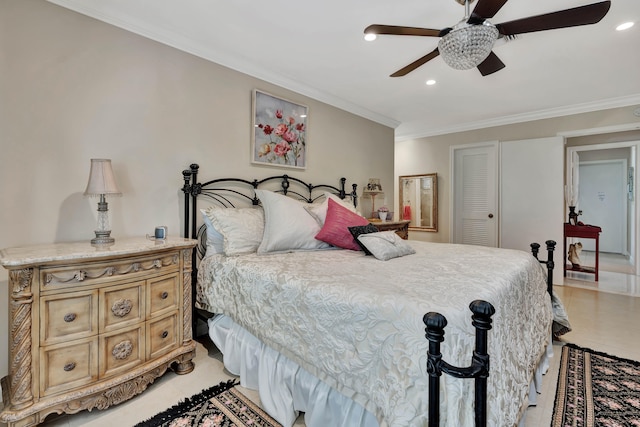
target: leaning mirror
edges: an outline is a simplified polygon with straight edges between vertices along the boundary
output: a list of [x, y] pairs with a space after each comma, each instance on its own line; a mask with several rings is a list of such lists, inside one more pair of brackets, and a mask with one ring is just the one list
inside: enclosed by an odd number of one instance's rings
[[409, 228], [414, 230], [429, 231], [437, 232], [437, 173], [432, 174], [412, 175], [399, 177], [399, 214], [401, 220], [410, 220]]

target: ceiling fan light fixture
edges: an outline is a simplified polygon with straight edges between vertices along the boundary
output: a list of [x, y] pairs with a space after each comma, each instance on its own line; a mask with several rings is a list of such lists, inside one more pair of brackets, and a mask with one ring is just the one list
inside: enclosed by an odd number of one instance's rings
[[474, 25], [462, 21], [449, 32], [441, 38], [438, 45], [438, 49], [442, 57], [447, 64], [454, 69], [463, 70], [474, 68], [484, 61], [490, 54], [494, 43], [497, 39], [499, 35], [498, 29], [493, 25], [486, 21], [482, 24]]

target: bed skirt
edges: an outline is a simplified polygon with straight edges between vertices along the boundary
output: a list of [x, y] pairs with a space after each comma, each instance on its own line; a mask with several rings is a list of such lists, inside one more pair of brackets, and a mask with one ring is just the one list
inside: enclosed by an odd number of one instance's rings
[[[337, 427], [380, 427], [381, 425], [373, 414], [358, 403], [348, 398], [308, 372], [296, 363], [269, 347], [225, 315], [217, 315], [209, 319], [209, 336], [223, 355], [224, 366], [231, 373], [240, 377], [240, 383], [244, 387], [258, 391], [263, 408], [284, 427], [291, 427], [298, 417], [300, 412], [304, 413], [306, 427], [325, 427], [329, 425]], [[542, 375], [547, 372], [549, 365], [549, 358], [554, 355], [550, 338], [549, 344], [540, 361], [530, 385], [529, 405], [535, 405], [537, 396], [541, 389]], [[519, 426], [524, 427], [526, 409], [527, 405], [523, 405]]]

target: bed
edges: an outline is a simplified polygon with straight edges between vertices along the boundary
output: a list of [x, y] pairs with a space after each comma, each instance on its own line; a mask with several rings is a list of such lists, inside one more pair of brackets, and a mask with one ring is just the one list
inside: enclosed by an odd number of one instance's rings
[[[436, 413], [442, 426], [473, 426], [478, 422], [493, 426], [518, 426], [529, 403], [535, 396], [535, 386], [546, 367], [553, 318], [545, 271], [536, 257], [521, 251], [471, 246], [393, 240], [392, 232], [352, 234], [347, 246], [355, 242], [360, 250], [336, 248], [343, 242], [332, 235], [316, 244], [297, 237], [315, 225], [311, 235], [325, 237], [331, 224], [361, 223], [346, 211], [357, 211], [356, 185], [347, 193], [343, 177], [338, 186], [326, 185], [315, 186], [285, 175], [262, 180], [220, 179], [200, 183], [197, 177], [199, 169], [195, 164], [183, 172], [185, 200], [185, 235], [198, 238], [203, 243], [198, 250], [202, 261], [194, 269], [194, 303], [198, 312], [206, 315], [211, 338], [224, 355], [225, 368], [240, 376], [242, 385], [258, 390], [264, 408], [285, 427], [291, 426], [300, 412], [305, 412], [305, 425], [347, 427], [422, 426], [432, 423]], [[394, 257], [374, 246], [389, 238], [400, 254]]]

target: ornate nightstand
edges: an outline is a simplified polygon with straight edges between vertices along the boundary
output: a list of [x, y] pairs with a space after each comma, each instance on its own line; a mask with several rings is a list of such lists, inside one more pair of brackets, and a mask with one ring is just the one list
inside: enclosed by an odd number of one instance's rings
[[183, 238], [170, 238], [162, 242], [140, 238], [118, 239], [114, 245], [100, 249], [91, 246], [89, 242], [56, 244], [4, 249], [0, 253], [0, 264], [9, 270], [10, 367], [8, 376], [2, 379], [4, 409], [0, 415], [0, 421], [11, 427], [35, 426], [51, 413], [73, 413], [86, 409], [103, 409], [122, 402], [142, 392], [171, 366], [177, 374], [192, 372], [195, 352], [191, 326], [191, 293], [192, 249], [197, 241]]
[[408, 238], [408, 229], [410, 220], [402, 220], [400, 221], [376, 221], [371, 223], [377, 227], [379, 231], [386, 231], [391, 230], [395, 231], [401, 238], [407, 240]]

